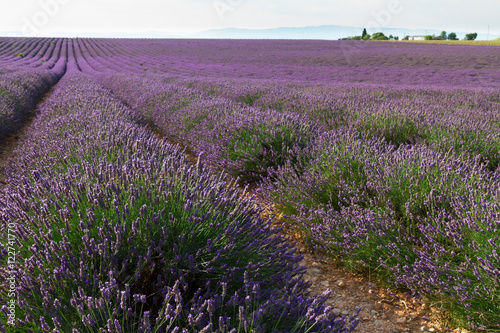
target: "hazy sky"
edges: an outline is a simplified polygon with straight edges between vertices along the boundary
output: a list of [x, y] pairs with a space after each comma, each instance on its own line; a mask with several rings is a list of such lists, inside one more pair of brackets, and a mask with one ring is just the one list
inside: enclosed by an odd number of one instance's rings
[[48, 35], [59, 32], [73, 33], [162, 31], [169, 32], [195, 32], [204, 30], [230, 27], [258, 29], [280, 27], [330, 25], [345, 25], [363, 27], [416, 28], [471, 32], [487, 32], [489, 26], [490, 34], [500, 34], [500, 0], [308, 0], [36, 0], [8, 1], [4, 0], [0, 14], [0, 31], [23, 31], [23, 35]]

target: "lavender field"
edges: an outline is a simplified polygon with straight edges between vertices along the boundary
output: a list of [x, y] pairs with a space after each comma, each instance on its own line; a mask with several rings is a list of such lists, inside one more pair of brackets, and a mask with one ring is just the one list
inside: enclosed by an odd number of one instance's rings
[[[369, 273], [392, 288], [435, 302], [456, 326], [485, 331], [500, 331], [500, 46], [443, 45], [389, 42], [313, 41], [0, 38], [0, 141], [18, 131], [29, 117], [35, 117], [2, 171], [7, 183], [0, 187], [0, 332], [346, 332], [355, 331], [359, 318], [336, 316], [325, 303], [327, 295], [309, 295], [300, 256], [285, 234], [300, 234], [311, 248], [357, 271]], [[281, 215], [282, 226], [261, 214], [266, 207]], [[194, 164], [188, 156], [199, 156]]]

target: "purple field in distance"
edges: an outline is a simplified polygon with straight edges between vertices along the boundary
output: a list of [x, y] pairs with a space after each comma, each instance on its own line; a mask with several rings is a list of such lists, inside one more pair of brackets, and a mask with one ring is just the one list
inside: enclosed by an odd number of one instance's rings
[[[500, 46], [443, 45], [370, 41], [170, 40], [0, 38], [0, 137], [16, 131], [48, 89], [53, 89], [37, 110], [33, 125], [5, 169], [7, 185], [0, 191], [0, 276], [4, 281], [17, 271], [13, 297], [5, 283], [0, 288], [2, 328], [13, 332], [86, 331], [189, 332], [347, 332], [354, 329], [358, 319], [336, 317], [325, 304], [325, 296], [307, 295], [298, 258], [267, 221], [261, 221], [251, 199], [241, 199], [237, 187], [224, 188], [226, 174], [255, 190], [261, 200], [283, 214], [289, 227], [303, 234], [309, 245], [356, 270], [372, 272], [388, 284], [442, 305], [454, 325], [493, 331], [500, 328]], [[154, 136], [150, 128], [201, 157], [201, 164], [191, 167], [178, 148]], [[6, 302], [15, 297], [17, 304], [14, 326]], [[9, 267], [12, 248], [16, 248], [15, 266]], [[278, 312], [281, 320], [269, 324]]]

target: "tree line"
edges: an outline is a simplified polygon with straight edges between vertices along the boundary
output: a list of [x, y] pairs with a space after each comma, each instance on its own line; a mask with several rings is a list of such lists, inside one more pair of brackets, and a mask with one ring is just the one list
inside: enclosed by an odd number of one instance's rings
[[[399, 36], [388, 35], [390, 36], [385, 36], [385, 34], [381, 32], [376, 32], [371, 35], [367, 33], [366, 27], [364, 28], [361, 35], [359, 36], [340, 38], [340, 40], [399, 40]], [[459, 40], [455, 32], [450, 32], [448, 35], [446, 31], [442, 31], [439, 36], [431, 35], [426, 35], [424, 40]], [[475, 40], [478, 34], [476, 33], [470, 33], [466, 34], [464, 40]], [[405, 36], [402, 40], [409, 40], [409, 36]]]

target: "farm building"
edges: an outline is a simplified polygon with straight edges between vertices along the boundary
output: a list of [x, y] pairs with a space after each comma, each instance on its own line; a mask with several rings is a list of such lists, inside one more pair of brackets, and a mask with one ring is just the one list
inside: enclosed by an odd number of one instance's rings
[[409, 40], [425, 40], [425, 36], [423, 35], [419, 35], [415, 36], [409, 36]]

